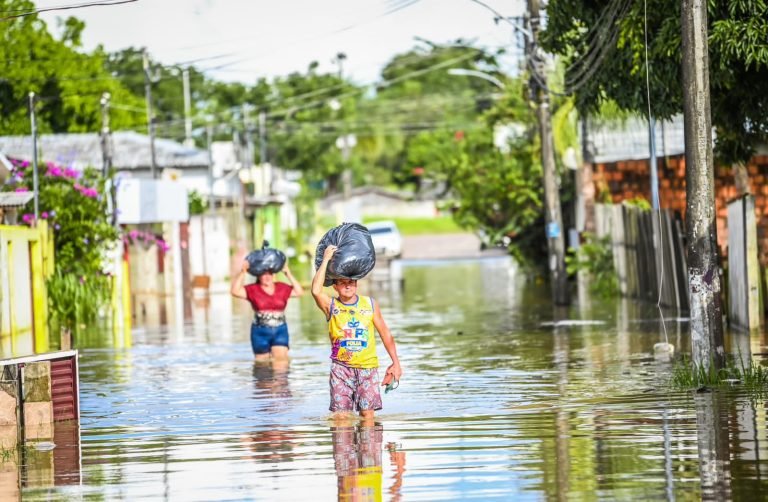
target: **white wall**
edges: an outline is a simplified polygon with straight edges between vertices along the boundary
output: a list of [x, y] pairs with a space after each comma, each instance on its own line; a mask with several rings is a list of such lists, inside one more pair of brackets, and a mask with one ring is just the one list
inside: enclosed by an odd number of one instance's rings
[[[191, 216], [189, 230], [189, 251], [191, 275], [209, 275], [212, 282], [228, 281], [230, 273], [230, 241], [226, 219], [223, 215], [212, 214]], [[205, 248], [203, 249], [202, 229], [205, 233]], [[206, 256], [205, 269], [202, 256]]]

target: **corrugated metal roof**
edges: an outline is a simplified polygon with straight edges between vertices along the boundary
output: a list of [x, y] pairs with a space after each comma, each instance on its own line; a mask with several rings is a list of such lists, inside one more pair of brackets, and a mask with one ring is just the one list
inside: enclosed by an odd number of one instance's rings
[[[650, 155], [648, 123], [644, 118], [632, 118], [622, 122], [616, 122], [594, 126], [590, 124], [588, 135], [590, 149], [594, 163], [607, 163], [628, 160], [648, 159]], [[657, 157], [683, 155], [685, 150], [683, 118], [681, 114], [670, 121], [665, 121], [662, 128], [661, 122], [656, 122], [655, 133], [655, 144]]]
[[33, 198], [34, 194], [31, 192], [0, 192], [0, 207], [20, 207], [25, 205]]
[[[78, 134], [57, 134], [41, 135], [38, 140], [41, 162], [52, 162], [79, 170], [89, 166], [99, 168], [102, 164], [102, 153], [99, 133], [80, 133]], [[119, 131], [112, 134], [114, 168], [121, 170], [149, 169], [151, 164], [150, 143], [149, 136], [130, 131]], [[166, 139], [155, 139], [156, 157], [158, 168], [178, 168], [203, 167], [208, 165], [208, 155], [206, 151], [184, 145], [175, 141]], [[31, 136], [0, 136], [0, 150], [10, 158], [32, 161]]]

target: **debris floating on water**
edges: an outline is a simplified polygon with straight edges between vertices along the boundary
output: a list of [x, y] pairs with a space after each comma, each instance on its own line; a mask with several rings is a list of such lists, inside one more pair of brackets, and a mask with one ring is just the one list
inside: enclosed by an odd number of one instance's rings
[[551, 322], [544, 322], [539, 325], [545, 327], [556, 327], [579, 326], [602, 325], [606, 324], [606, 321], [596, 320], [580, 320], [575, 319], [571, 320], [562, 320]]

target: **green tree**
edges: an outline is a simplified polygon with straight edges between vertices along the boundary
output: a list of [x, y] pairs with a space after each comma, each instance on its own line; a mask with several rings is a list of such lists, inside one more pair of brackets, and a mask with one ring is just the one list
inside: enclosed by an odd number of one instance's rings
[[[471, 128], [466, 130], [424, 132], [416, 136], [410, 144], [408, 155], [409, 162], [423, 167], [427, 176], [444, 180], [449, 185], [454, 198], [454, 218], [463, 227], [481, 231], [491, 243], [501, 242], [508, 243], [511, 251], [522, 264], [534, 265], [538, 257], [546, 255], [546, 243], [541, 228], [543, 224], [542, 205], [542, 173], [532, 114], [523, 99], [522, 84], [519, 80], [508, 81], [507, 93], [490, 110], [475, 120]], [[493, 127], [498, 124], [515, 126], [521, 132], [517, 138], [510, 140], [506, 154], [493, 141]]]
[[[644, 27], [644, 3], [639, 0], [602, 3], [585, 0], [551, 0], [547, 8], [547, 28], [542, 34], [542, 44], [547, 50], [564, 57], [567, 67], [565, 77], [567, 88], [574, 88], [577, 108], [583, 113], [594, 115], [605, 100], [615, 101], [619, 108], [647, 115], [648, 105], [646, 94]], [[757, 145], [768, 140], [768, 42], [768, 3], [763, 0], [708, 1], [710, 77], [712, 123], [716, 130], [715, 152], [722, 161], [730, 164], [749, 160]], [[652, 112], [658, 119], [667, 119], [682, 111], [682, 91], [680, 1], [647, 0], [648, 48]]]
[[[136, 105], [136, 101], [104, 68], [104, 53], [98, 50], [91, 54], [79, 52], [81, 34], [84, 24], [72, 17], [62, 21], [62, 38], [57, 40], [49, 31], [46, 25], [36, 14], [0, 22], [0, 134], [29, 134], [28, 95], [32, 91], [38, 95], [37, 114], [38, 127], [41, 132], [89, 132], [98, 130], [101, 121], [99, 103], [102, 93], [111, 92], [113, 100], [127, 106]], [[0, 10], [7, 12], [34, 9], [34, 3], [24, 0], [0, 0]], [[122, 110], [115, 110], [111, 118], [113, 128], [126, 127], [133, 122], [132, 113]]]

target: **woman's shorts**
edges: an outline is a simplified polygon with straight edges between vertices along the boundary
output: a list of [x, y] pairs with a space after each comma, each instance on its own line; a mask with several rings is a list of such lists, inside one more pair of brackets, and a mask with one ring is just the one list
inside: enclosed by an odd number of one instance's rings
[[265, 354], [270, 352], [273, 346], [280, 346], [289, 347], [289, 335], [286, 323], [276, 327], [262, 326], [251, 324], [251, 343], [254, 354]]
[[331, 368], [329, 381], [331, 402], [329, 409], [333, 412], [338, 411], [350, 411], [379, 410], [383, 407], [379, 387], [380, 381], [377, 368], [366, 369], [352, 368], [333, 362]]

